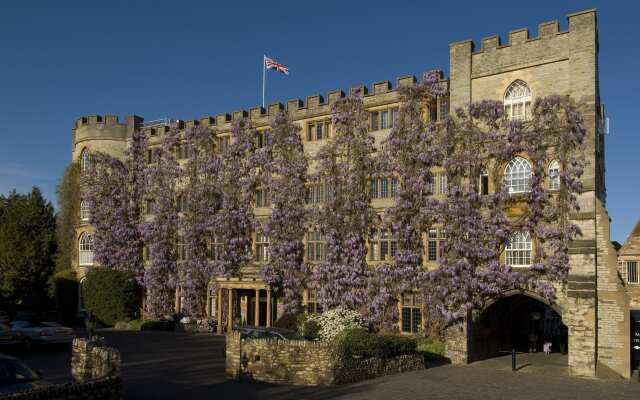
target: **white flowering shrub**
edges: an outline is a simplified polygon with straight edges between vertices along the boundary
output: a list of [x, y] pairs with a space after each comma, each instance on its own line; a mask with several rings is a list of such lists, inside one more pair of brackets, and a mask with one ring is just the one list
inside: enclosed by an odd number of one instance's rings
[[344, 308], [338, 307], [339, 308], [332, 309], [321, 314], [309, 317], [318, 323], [320, 327], [319, 332], [319, 339], [325, 341], [330, 341], [345, 329], [360, 328], [367, 328], [368, 324], [365, 318], [358, 312]]

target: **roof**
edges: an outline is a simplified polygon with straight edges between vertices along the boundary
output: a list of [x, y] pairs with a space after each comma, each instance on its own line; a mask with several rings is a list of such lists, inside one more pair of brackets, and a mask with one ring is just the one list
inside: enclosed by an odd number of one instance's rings
[[619, 254], [622, 255], [640, 254], [640, 221], [639, 219], [634, 228], [629, 235], [626, 240], [624, 244], [620, 250]]

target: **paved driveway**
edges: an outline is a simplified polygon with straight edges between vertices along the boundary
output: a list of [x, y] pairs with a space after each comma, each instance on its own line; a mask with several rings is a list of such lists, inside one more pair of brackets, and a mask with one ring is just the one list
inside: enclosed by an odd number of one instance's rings
[[[232, 381], [227, 381], [224, 374], [223, 338], [209, 335], [192, 335], [162, 332], [102, 332], [110, 344], [120, 349], [123, 363], [124, 399], [232, 399], [236, 400], [249, 399], [311, 399], [315, 400], [334, 399], [374, 400], [381, 399], [426, 399], [430, 400], [447, 399], [525, 399], [572, 399], [587, 400], [640, 399], [640, 382], [616, 382], [571, 378], [566, 376], [508, 371], [486, 365], [453, 366], [449, 365], [376, 379], [355, 384], [326, 388], [305, 388]], [[49, 378], [64, 379], [68, 370], [69, 356], [62, 351], [30, 354], [27, 361], [36, 368], [42, 369]]]

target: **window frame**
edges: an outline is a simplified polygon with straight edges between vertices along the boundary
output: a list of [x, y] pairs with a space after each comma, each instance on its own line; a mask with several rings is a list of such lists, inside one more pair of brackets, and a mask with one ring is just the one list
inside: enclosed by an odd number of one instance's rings
[[[636, 260], [630, 260], [625, 262], [626, 267], [627, 279], [627, 283], [629, 284], [633, 284], [635, 285], [640, 284], [639, 270], [638, 266], [640, 263]], [[632, 271], [632, 265], [633, 267], [633, 273], [629, 273]], [[633, 280], [629, 278], [634, 278]]]
[[258, 230], [255, 234], [255, 253], [254, 260], [259, 263], [264, 263], [270, 261], [269, 245], [269, 237], [262, 231]]
[[561, 170], [559, 162], [556, 160], [554, 160], [549, 163], [548, 170], [548, 184], [549, 190], [554, 191], [558, 191], [561, 187], [561, 183], [560, 172]]
[[510, 195], [515, 194], [526, 193], [531, 190], [532, 164], [529, 160], [520, 156], [516, 156], [509, 161], [505, 167], [503, 180]]
[[305, 256], [306, 254], [307, 261], [312, 262], [321, 262], [326, 260], [326, 237], [321, 231], [317, 230], [311, 230], [307, 231], [306, 250]]
[[[422, 329], [423, 316], [422, 315], [422, 300], [418, 294], [414, 293], [402, 293], [400, 300], [400, 331], [404, 334], [418, 334]], [[407, 316], [409, 317], [407, 322]]]
[[[531, 108], [533, 96], [532, 92], [528, 84], [524, 81], [520, 79], [515, 79], [505, 90], [503, 98], [504, 112], [508, 119], [527, 120], [531, 118]], [[513, 114], [516, 107], [523, 112], [517, 114]]]
[[90, 220], [90, 210], [88, 202], [84, 200], [83, 199], [80, 203], [80, 220], [83, 222], [89, 222]]
[[[504, 249], [505, 257], [505, 264], [506, 264], [514, 268], [520, 268], [529, 267], [532, 265], [533, 257], [533, 239], [528, 231], [516, 231], [510, 235]], [[514, 238], [519, 240], [515, 243], [516, 247], [514, 249]], [[523, 261], [525, 262], [518, 262]]]
[[78, 262], [79, 266], [90, 266], [94, 265], [94, 259], [93, 238], [91, 234], [87, 232], [82, 232], [78, 240], [78, 247], [79, 257]]

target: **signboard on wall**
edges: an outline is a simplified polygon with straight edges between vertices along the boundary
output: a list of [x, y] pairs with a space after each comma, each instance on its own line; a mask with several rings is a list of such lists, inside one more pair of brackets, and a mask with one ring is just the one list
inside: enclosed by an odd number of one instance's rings
[[636, 369], [640, 369], [640, 311], [631, 311], [631, 347], [632, 357], [633, 363]]

